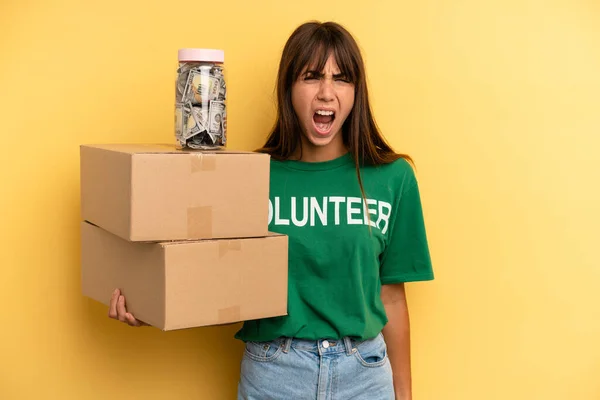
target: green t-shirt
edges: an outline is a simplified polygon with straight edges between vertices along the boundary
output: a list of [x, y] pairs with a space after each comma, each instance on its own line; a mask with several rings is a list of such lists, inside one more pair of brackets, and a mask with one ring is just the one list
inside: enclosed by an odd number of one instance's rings
[[[387, 165], [362, 167], [361, 172], [366, 199], [366, 214], [353, 160], [348, 153], [340, 157], [326, 162], [272, 161], [270, 179], [269, 230], [289, 235], [288, 315], [277, 317], [246, 321], [235, 337], [245, 341], [267, 341], [283, 336], [310, 340], [325, 339], [338, 339], [349, 336], [360, 340], [375, 337], [387, 322], [385, 310], [380, 298], [381, 285], [413, 281], [432, 280], [433, 276], [418, 186], [412, 167], [403, 158]], [[270, 287], [259, 287], [255, 290], [268, 291]]]

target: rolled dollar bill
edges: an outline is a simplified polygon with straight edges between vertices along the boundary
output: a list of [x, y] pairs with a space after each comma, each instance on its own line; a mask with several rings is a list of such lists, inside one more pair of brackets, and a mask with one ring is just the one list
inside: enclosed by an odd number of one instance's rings
[[177, 70], [176, 92], [175, 96], [176, 100], [176, 103], [182, 103], [184, 100], [184, 95], [186, 88], [190, 70], [192, 68], [190, 64], [183, 63]]
[[209, 122], [208, 133], [219, 134], [222, 132], [222, 125], [225, 108], [224, 102], [215, 100], [210, 102], [209, 113]]
[[194, 119], [197, 125], [201, 130], [201, 131], [205, 131], [207, 130], [209, 115], [209, 111], [207, 108], [203, 107], [196, 107], [192, 106], [192, 116]]
[[201, 71], [191, 70], [188, 77], [184, 95], [186, 101], [190, 101], [194, 105], [208, 104], [208, 102], [217, 98], [218, 97], [221, 84], [219, 78], [205, 74]]
[[183, 105], [181, 104], [176, 104], [175, 111], [175, 133], [176, 139], [180, 145], [185, 145], [184, 130], [184, 126]]
[[183, 108], [183, 112], [182, 114], [185, 122], [185, 126], [183, 136], [184, 140], [194, 136], [203, 131], [204, 131], [204, 127], [198, 123], [197, 119], [194, 115], [194, 108], [189, 101]]

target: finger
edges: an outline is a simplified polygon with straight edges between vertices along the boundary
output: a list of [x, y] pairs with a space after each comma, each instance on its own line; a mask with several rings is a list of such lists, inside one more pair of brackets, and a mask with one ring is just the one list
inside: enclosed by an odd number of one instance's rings
[[117, 307], [117, 312], [119, 321], [124, 322], [126, 322], [126, 318], [125, 316], [127, 313], [125, 306], [125, 297], [122, 295], [120, 295], [118, 300]]
[[113, 293], [111, 297], [109, 308], [109, 312], [108, 314], [110, 318], [116, 319], [118, 315], [117, 314], [117, 302], [120, 294], [120, 290], [116, 289]]
[[126, 315], [125, 316], [129, 325], [132, 326], [138, 327], [141, 326], [141, 325], [140, 321], [136, 320], [131, 313], [126, 313]]

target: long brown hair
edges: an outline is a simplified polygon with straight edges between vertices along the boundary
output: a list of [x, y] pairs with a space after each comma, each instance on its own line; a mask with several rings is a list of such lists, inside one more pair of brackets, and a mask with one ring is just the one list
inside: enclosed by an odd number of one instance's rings
[[355, 87], [355, 99], [353, 107], [342, 128], [343, 143], [351, 154], [355, 163], [360, 187], [364, 198], [364, 191], [360, 171], [360, 165], [380, 165], [390, 163], [402, 157], [412, 163], [410, 156], [394, 152], [382, 135], [374, 119], [369, 100], [364, 63], [360, 50], [354, 38], [345, 28], [334, 22], [323, 23], [312, 21], [301, 25], [294, 31], [285, 44], [279, 66], [276, 91], [277, 97], [277, 116], [274, 128], [268, 137], [264, 146], [256, 151], [270, 154], [274, 159], [285, 160], [290, 158], [300, 144], [301, 127], [293, 108], [291, 92], [293, 83], [297, 80], [304, 68], [308, 66], [317, 71], [322, 71], [330, 55], [334, 56], [340, 70]]

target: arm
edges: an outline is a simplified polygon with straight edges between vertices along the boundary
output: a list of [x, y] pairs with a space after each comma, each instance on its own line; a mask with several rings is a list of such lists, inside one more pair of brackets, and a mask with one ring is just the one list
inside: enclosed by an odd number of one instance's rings
[[397, 400], [412, 400], [411, 373], [410, 348], [410, 335], [409, 316], [405, 292], [404, 284], [391, 284], [389, 285], [382, 285], [381, 298], [386, 310], [388, 321], [382, 332], [386, 341], [388, 351], [388, 355], [392, 366], [395, 394]]

